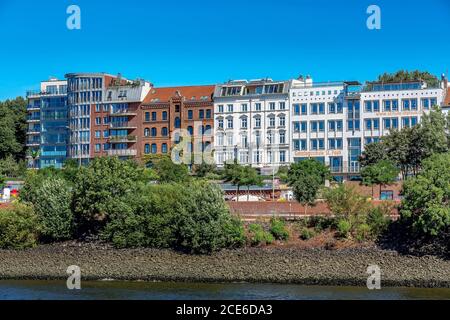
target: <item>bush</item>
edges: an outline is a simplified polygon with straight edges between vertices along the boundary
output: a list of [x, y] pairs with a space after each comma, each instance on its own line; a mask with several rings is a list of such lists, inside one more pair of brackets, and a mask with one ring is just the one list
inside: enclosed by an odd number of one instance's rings
[[170, 247], [193, 253], [209, 253], [227, 247], [241, 247], [245, 240], [244, 230], [240, 220], [232, 217], [223, 199], [221, 190], [217, 186], [204, 181], [193, 181], [189, 186], [178, 184], [150, 185], [138, 194], [130, 195], [120, 201], [110, 216], [110, 220], [102, 233], [102, 238], [111, 241], [118, 247], [137, 247], [141, 246], [163, 248]]
[[367, 219], [367, 223], [371, 230], [371, 234], [375, 237], [379, 236], [382, 233], [387, 229], [391, 221], [389, 217], [391, 210], [392, 206], [383, 203], [379, 206], [373, 208], [369, 213]]
[[315, 235], [315, 231], [307, 228], [302, 228], [300, 232], [300, 238], [303, 240], [308, 240], [314, 237]]
[[338, 221], [337, 226], [337, 230], [338, 236], [342, 238], [346, 238], [348, 237], [351, 230], [351, 223], [346, 220], [342, 219]]
[[249, 228], [249, 239], [250, 243], [252, 246], [256, 246], [262, 244], [271, 244], [274, 240], [274, 236], [270, 233], [265, 231], [263, 227], [259, 224], [254, 223], [249, 225], [248, 230]]
[[286, 241], [289, 237], [289, 233], [287, 229], [286, 228], [284, 221], [280, 220], [281, 219], [272, 218], [270, 222], [270, 231], [272, 235], [273, 235], [275, 239], [280, 240]]
[[370, 226], [364, 223], [359, 225], [358, 225], [356, 229], [356, 240], [360, 242], [367, 240], [371, 238], [371, 230]]
[[308, 227], [313, 228], [314, 228], [316, 232], [321, 232], [327, 229], [334, 227], [336, 223], [335, 219], [330, 217], [317, 216], [313, 216], [309, 218], [308, 223]]
[[14, 204], [13, 206], [2, 209], [0, 209], [0, 248], [9, 249], [21, 249], [35, 246], [36, 244], [39, 232], [39, 226], [38, 219], [31, 206], [29, 206], [22, 204]]
[[42, 235], [49, 240], [59, 240], [68, 239], [72, 236], [73, 226], [73, 215], [71, 209], [72, 191], [65, 180], [57, 177], [52, 178], [47, 178], [38, 189], [34, 197], [33, 204], [42, 228]]

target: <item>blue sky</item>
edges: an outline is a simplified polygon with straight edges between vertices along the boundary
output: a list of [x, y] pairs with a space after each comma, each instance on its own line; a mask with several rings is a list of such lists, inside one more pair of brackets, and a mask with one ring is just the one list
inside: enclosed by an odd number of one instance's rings
[[[0, 100], [24, 94], [27, 89], [37, 89], [40, 81], [52, 76], [62, 78], [67, 72], [106, 72], [114, 74], [120, 72], [127, 78], [143, 77], [158, 86], [220, 83], [232, 79], [271, 77], [275, 79], [286, 79], [309, 73], [315, 81], [342, 80], [371, 80], [384, 71], [390, 72], [399, 69], [425, 69], [438, 75], [450, 68], [450, 1], [446, 0], [369, 0], [344, 0], [336, 1], [314, 0], [229, 0], [225, 1], [201, 0], [178, 1], [170, 0], [78, 0], [30, 1], [0, 0]], [[76, 3], [81, 9], [82, 30], [67, 30], [66, 25], [66, 7]], [[371, 4], [377, 4], [381, 9], [381, 30], [369, 30], [366, 26], [366, 9]]]

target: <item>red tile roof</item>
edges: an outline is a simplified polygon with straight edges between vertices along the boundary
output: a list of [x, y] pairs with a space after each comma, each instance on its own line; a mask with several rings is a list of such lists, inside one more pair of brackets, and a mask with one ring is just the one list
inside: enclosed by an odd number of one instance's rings
[[[178, 91], [180, 95], [185, 97], [187, 101], [191, 100], [195, 101], [202, 100], [207, 101], [211, 101], [215, 86], [213, 85], [204, 85], [202, 86], [190, 86], [170, 87], [156, 88], [152, 88], [145, 98], [143, 103], [162, 102], [169, 101], [170, 98], [176, 96], [176, 92]], [[206, 97], [208, 98], [201, 98]]]

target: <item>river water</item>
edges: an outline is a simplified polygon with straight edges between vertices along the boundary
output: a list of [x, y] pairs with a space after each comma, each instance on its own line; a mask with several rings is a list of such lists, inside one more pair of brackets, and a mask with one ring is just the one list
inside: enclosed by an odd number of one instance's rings
[[395, 288], [389, 287], [378, 290], [370, 290], [360, 287], [314, 286], [279, 284], [219, 283], [215, 284], [195, 283], [142, 282], [114, 281], [82, 281], [80, 290], [68, 290], [65, 281], [11, 281], [1, 280], [0, 285], [0, 300], [11, 299], [39, 300], [56, 299], [70, 300], [75, 299], [104, 299], [175, 300], [216, 299], [220, 300], [269, 299], [319, 300], [326, 299], [450, 299], [450, 289]]

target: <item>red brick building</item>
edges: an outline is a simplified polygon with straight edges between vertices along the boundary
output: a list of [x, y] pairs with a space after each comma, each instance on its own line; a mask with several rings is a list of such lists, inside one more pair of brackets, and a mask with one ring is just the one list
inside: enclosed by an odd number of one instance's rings
[[200, 148], [212, 143], [213, 129], [213, 102], [212, 98], [214, 90], [214, 85], [206, 85], [202, 86], [189, 86], [157, 88], [152, 88], [145, 98], [139, 109], [139, 114], [137, 118], [140, 122], [139, 134], [141, 138], [139, 141], [138, 154], [139, 158], [147, 154], [168, 154], [174, 145], [180, 141], [180, 137], [183, 133], [188, 134], [193, 137], [195, 135], [198, 143], [197, 147], [190, 145], [188, 150], [194, 150], [191, 148]]

